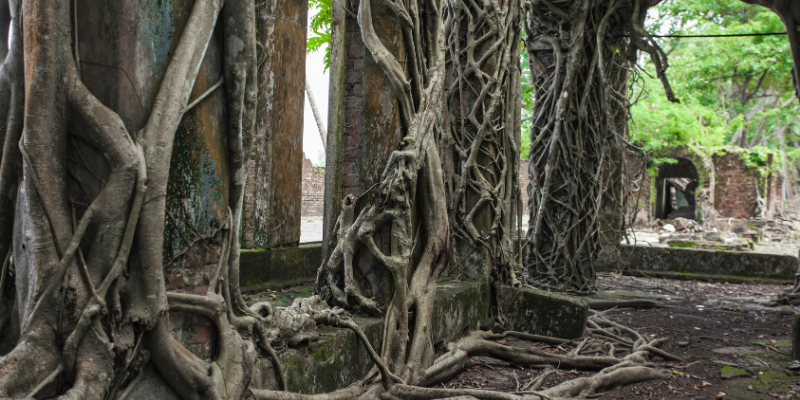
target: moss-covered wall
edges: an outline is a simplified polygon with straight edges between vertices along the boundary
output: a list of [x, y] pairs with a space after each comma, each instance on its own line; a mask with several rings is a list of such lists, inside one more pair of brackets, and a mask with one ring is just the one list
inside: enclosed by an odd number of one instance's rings
[[588, 315], [588, 304], [582, 299], [577, 297], [547, 292], [531, 288], [515, 288], [506, 286], [501, 288], [499, 295], [500, 301], [500, 307], [506, 307], [507, 329], [535, 334], [567, 339], [577, 339], [583, 335]]
[[281, 248], [266, 250], [262, 249], [242, 251], [240, 261], [240, 282], [244, 288], [249, 289], [283, 286], [293, 284], [298, 284], [306, 282], [313, 282], [316, 278], [316, 273], [322, 261], [321, 244], [301, 245], [295, 248]]
[[610, 266], [624, 270], [649, 271], [666, 271], [680, 273], [710, 274], [771, 279], [793, 280], [798, 267], [798, 259], [792, 256], [758, 253], [730, 251], [706, 250], [686, 248], [670, 248], [620, 245], [620, 265]]

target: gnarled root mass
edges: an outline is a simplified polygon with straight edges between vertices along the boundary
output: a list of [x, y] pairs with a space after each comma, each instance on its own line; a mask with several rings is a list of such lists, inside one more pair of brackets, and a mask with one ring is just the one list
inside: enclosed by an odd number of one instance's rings
[[[247, 159], [253, 134], [256, 91], [254, 1], [196, 0], [154, 97], [150, 116], [140, 131], [130, 132], [118, 114], [101, 103], [82, 82], [76, 59], [78, 40], [73, 28], [79, 11], [73, 2], [58, 0], [0, 1], [3, 64], [0, 73], [0, 124], [4, 145], [0, 174], [0, 247], [4, 260], [0, 273], [0, 334], [9, 335], [16, 346], [0, 358], [0, 397], [28, 398], [99, 399], [128, 395], [141, 378], [141, 371], [149, 361], [184, 399], [240, 398], [246, 393], [258, 348], [274, 357], [271, 342], [299, 344], [315, 339], [315, 317], [338, 312], [312, 298], [287, 309], [274, 309], [268, 302], [246, 307], [239, 290], [239, 239]], [[176, 130], [185, 112], [203, 58], [218, 23], [225, 42], [223, 67], [227, 105], [227, 138], [230, 179], [228, 216], [222, 227], [216, 267], [206, 279], [207, 288], [203, 294], [167, 293], [162, 275], [166, 185]], [[218, 332], [213, 360], [201, 360], [173, 338], [167, 326], [171, 310], [199, 314], [211, 320]]]
[[[646, 362], [649, 355], [672, 357], [636, 333], [596, 315], [585, 339], [570, 342], [544, 338], [572, 351], [562, 355], [498, 344], [498, 338], [542, 339], [523, 334], [478, 332], [451, 346], [446, 354], [435, 358], [431, 322], [437, 283], [450, 258], [451, 214], [459, 217], [462, 237], [496, 250], [503, 275], [497, 281], [507, 283], [512, 279], [509, 259], [510, 205], [514, 200], [514, 149], [508, 123], [514, 124], [513, 96], [501, 90], [515, 75], [509, 66], [518, 53], [513, 48], [519, 39], [514, 7], [500, 12], [491, 4], [450, 7], [437, 0], [386, 2], [403, 23], [406, 60], [402, 63], [389, 52], [372, 27], [371, 1], [359, 2], [358, 17], [366, 47], [391, 84], [397, 99], [404, 136], [387, 163], [379, 184], [359, 198], [346, 197], [333, 253], [320, 270], [316, 297], [299, 300], [285, 309], [264, 302], [248, 306], [239, 291], [240, 235], [246, 171], [255, 123], [257, 74], [253, 0], [195, 0], [154, 97], [146, 123], [132, 133], [118, 114], [101, 103], [81, 81], [73, 20], [78, 9], [65, 0], [0, 0], [0, 28], [10, 26], [11, 38], [0, 72], [0, 125], [4, 146], [0, 172], [0, 293], [0, 328], [13, 338], [16, 346], [0, 359], [0, 397], [81, 399], [126, 398], [142, 380], [142, 370], [149, 362], [183, 399], [294, 399], [563, 398], [591, 396], [617, 384], [661, 376]], [[223, 36], [222, 77], [212, 89], [224, 84], [227, 157], [230, 186], [227, 195], [228, 212], [218, 231], [216, 262], [204, 278], [205, 289], [195, 293], [167, 292], [162, 268], [166, 193], [175, 133], [184, 114], [205, 97], [189, 100], [214, 32]], [[256, 359], [261, 353], [280, 365], [274, 344], [299, 346], [316, 339], [315, 327], [321, 323], [353, 329], [376, 365], [370, 374], [349, 388], [329, 394], [308, 396], [249, 388]], [[489, 355], [525, 365], [598, 369], [600, 374], [542, 390], [538, 382], [514, 394], [424, 388], [456, 374], [471, 356]], [[470, 120], [471, 128], [459, 132], [460, 189], [447, 190], [442, 155], [452, 139], [445, 104], [462, 96], [482, 99]], [[210, 360], [201, 360], [171, 336], [168, 324], [173, 311], [203, 316], [213, 324], [216, 339]], [[384, 316], [384, 335], [379, 347], [371, 344], [342, 308]], [[480, 83], [468, 90], [445, 89], [445, 36], [454, 57], [459, 53], [460, 84]], [[381, 269], [391, 278], [392, 293], [380, 300], [362, 286], [372, 270]], [[469, 25], [471, 16], [480, 16], [483, 45], [444, 29], [449, 24]], [[467, 223], [483, 207], [492, 208], [489, 236]], [[601, 159], [591, 162], [580, 179], [597, 179], [610, 163], [600, 150]], [[88, 156], [102, 161], [107, 168], [97, 172], [82, 161]], [[575, 260], [583, 260], [594, 243], [576, 245]], [[366, 267], [354, 262], [361, 255], [369, 255], [374, 262]], [[461, 202], [468, 191], [480, 195], [477, 203]], [[592, 185], [587, 202], [600, 196], [598, 186]], [[288, 386], [285, 373], [276, 367], [283, 390]], [[388, 232], [390, 240], [376, 241], [378, 232]], [[556, 126], [574, 123], [559, 116]], [[595, 132], [594, 140], [613, 140]], [[563, 147], [558, 138], [548, 146]], [[572, 222], [589, 221], [596, 213]]]
[[[606, 315], [614, 310], [603, 313], [592, 313], [586, 333], [581, 339], [567, 340], [510, 331], [498, 333], [478, 331], [459, 341], [448, 345], [448, 352], [440, 356], [420, 374], [407, 383], [383, 373], [381, 377], [372, 375], [346, 389], [326, 394], [314, 395], [303, 395], [263, 390], [251, 390], [258, 400], [313, 400], [356, 399], [405, 399], [409, 400], [450, 399], [496, 399], [500, 400], [523, 399], [537, 400], [590, 398], [619, 386], [655, 379], [663, 379], [669, 375], [668, 371], [656, 369], [648, 358], [655, 356], [672, 361], [683, 361], [678, 357], [657, 348], [664, 339], [648, 340], [637, 332], [607, 319]], [[459, 374], [471, 358], [479, 356], [489, 357], [510, 362], [522, 367], [544, 368], [543, 372], [536, 378], [525, 384], [520, 383], [514, 393], [467, 389], [441, 389], [432, 387]], [[546, 378], [557, 369], [574, 369], [599, 371], [594, 375], [567, 381], [549, 388], [542, 388]], [[531, 342], [542, 342], [552, 345], [547, 349], [529, 346]]]

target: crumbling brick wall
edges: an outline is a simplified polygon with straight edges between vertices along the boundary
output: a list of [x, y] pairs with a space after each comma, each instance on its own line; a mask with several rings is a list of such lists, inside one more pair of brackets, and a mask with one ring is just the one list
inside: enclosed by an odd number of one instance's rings
[[302, 175], [302, 216], [320, 216], [323, 214], [324, 199], [324, 185], [325, 167], [314, 167], [310, 160], [304, 157]]
[[[757, 168], [747, 166], [741, 153], [731, 151], [719, 152], [712, 157], [717, 175], [716, 189], [715, 208], [722, 218], [751, 218], [756, 216], [757, 195], [764, 199], [768, 218], [774, 218], [782, 206], [782, 176], [778, 171], [771, 173], [766, 177], [760, 180], [760, 173]], [[768, 167], [774, 163], [771, 153], [764, 167]]]
[[747, 167], [739, 154], [733, 153], [719, 153], [712, 157], [715, 166], [716, 176], [716, 193], [714, 205], [720, 217], [727, 218], [740, 218], [745, 219], [755, 216], [758, 179], [758, 172]]
[[[760, 181], [758, 168], [748, 166], [742, 157], [741, 149], [731, 149], [727, 151], [719, 151], [712, 156], [710, 165], [713, 166], [714, 179], [704, 179], [703, 184], [704, 193], [713, 187], [714, 195], [714, 208], [719, 218], [729, 218], [744, 219], [756, 217], [756, 185], [759, 185], [760, 196], [765, 199], [767, 211], [766, 218], [773, 218], [780, 213], [782, 205], [783, 178], [780, 172], [776, 171]], [[654, 192], [652, 177], [645, 171], [643, 175], [629, 197], [629, 212], [633, 210], [634, 201], [638, 195], [639, 210], [635, 220], [634, 226], [644, 226], [654, 219], [655, 206], [651, 197]], [[644, 160], [642, 156], [637, 154], [628, 154], [628, 161], [629, 178], [632, 183], [636, 179], [634, 175], [642, 171]], [[773, 162], [771, 154], [763, 167], [770, 166]], [[698, 197], [698, 204], [702, 200]]]

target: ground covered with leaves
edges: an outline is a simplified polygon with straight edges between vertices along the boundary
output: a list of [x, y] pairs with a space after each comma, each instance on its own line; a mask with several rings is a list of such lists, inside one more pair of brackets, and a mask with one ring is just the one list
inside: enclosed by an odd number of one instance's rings
[[[669, 378], [617, 388], [598, 397], [606, 399], [800, 399], [800, 375], [789, 369], [791, 346], [790, 341], [793, 310], [786, 307], [768, 307], [767, 302], [788, 287], [776, 285], [713, 283], [605, 275], [598, 278], [599, 292], [590, 301], [637, 300], [655, 301], [664, 308], [634, 309], [619, 309], [606, 312], [606, 318], [635, 330], [648, 338], [667, 338], [661, 349], [686, 358], [684, 362], [668, 361], [653, 356], [652, 361], [659, 367], [671, 372]], [[447, 388], [476, 388], [512, 392], [523, 391], [548, 370], [522, 367], [487, 357], [476, 357], [471, 360], [464, 372], [443, 384]], [[593, 375], [597, 371], [584, 371], [564, 368], [555, 370], [544, 379], [542, 390], [571, 379]], [[533, 346], [557, 354], [569, 351], [559, 345], [525, 342], [507, 338], [502, 343], [523, 347]]]

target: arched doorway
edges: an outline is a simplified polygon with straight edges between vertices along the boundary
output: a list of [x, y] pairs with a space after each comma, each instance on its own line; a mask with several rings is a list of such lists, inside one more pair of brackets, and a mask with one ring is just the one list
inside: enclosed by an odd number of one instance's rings
[[656, 183], [656, 217], [662, 219], [672, 219], [680, 217], [696, 220], [697, 211], [696, 190], [698, 186], [698, 173], [696, 167], [688, 158], [677, 158], [678, 163], [670, 164], [662, 164], [659, 168]]

